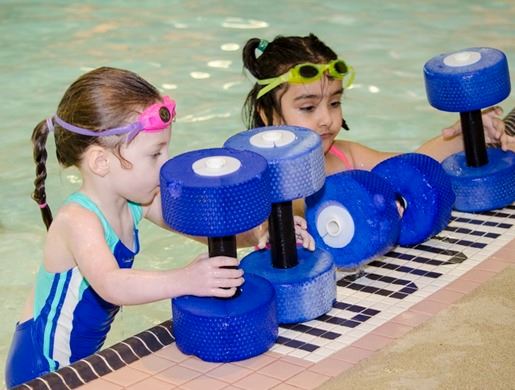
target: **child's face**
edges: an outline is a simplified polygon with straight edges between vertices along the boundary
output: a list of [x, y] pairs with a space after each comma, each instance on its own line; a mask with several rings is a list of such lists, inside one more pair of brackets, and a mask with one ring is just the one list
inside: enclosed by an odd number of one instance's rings
[[145, 205], [151, 203], [159, 191], [159, 174], [161, 166], [169, 159], [169, 146], [172, 129], [168, 128], [162, 131], [150, 132], [141, 132], [127, 145], [121, 148], [121, 155], [132, 164], [131, 168], [127, 169], [114, 163], [118, 190], [126, 199]]
[[342, 122], [341, 98], [343, 92], [341, 80], [325, 77], [320, 80], [306, 84], [290, 84], [287, 90], [281, 98], [282, 118], [276, 118], [276, 125], [281, 124], [295, 126], [300, 126], [312, 129], [321, 136], [325, 154], [329, 150], [341, 128]]

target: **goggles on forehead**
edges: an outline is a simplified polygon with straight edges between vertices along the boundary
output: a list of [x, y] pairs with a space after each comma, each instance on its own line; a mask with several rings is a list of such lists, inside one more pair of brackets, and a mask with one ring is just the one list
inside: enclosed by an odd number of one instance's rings
[[344, 85], [344, 89], [351, 85], [354, 79], [355, 75], [354, 69], [346, 64], [343, 60], [335, 59], [326, 64], [317, 64], [309, 63], [299, 64], [295, 66], [282, 75], [272, 78], [255, 81], [260, 85], [265, 85], [265, 87], [260, 90], [257, 96], [258, 99], [268, 92], [285, 82], [292, 83], [308, 83], [320, 80], [326, 71], [333, 78], [342, 80], [346, 78]]
[[152, 132], [161, 131], [168, 127], [175, 117], [176, 113], [175, 109], [176, 105], [175, 101], [164, 95], [162, 102], [156, 103], [146, 108], [138, 117], [137, 121], [125, 126], [98, 131], [94, 131], [87, 129], [75, 126], [64, 121], [55, 114], [52, 119], [61, 127], [71, 132], [83, 135], [97, 137], [127, 134], [127, 142], [130, 142], [141, 131], [147, 131]]

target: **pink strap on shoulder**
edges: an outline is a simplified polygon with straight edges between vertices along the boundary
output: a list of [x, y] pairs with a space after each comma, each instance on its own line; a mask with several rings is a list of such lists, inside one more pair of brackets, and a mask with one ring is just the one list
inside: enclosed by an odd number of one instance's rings
[[354, 168], [353, 167], [349, 160], [343, 152], [338, 149], [337, 149], [333, 144], [329, 150], [329, 154], [330, 153], [338, 158], [342, 162], [345, 167], [346, 170], [350, 170]]

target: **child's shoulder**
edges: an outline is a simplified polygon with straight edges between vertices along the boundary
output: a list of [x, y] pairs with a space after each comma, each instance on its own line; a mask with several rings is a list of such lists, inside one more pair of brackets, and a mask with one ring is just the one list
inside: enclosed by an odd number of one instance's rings
[[370, 170], [379, 162], [391, 155], [392, 153], [381, 152], [360, 143], [352, 141], [338, 140], [334, 144], [340, 151], [346, 155], [351, 164], [354, 169], [361, 169]]
[[339, 139], [334, 141], [333, 146], [334, 147], [340, 151], [346, 154], [349, 154], [355, 143], [351, 141], [343, 140], [342, 140]]
[[59, 210], [52, 223], [55, 227], [59, 227], [67, 231], [77, 230], [80, 231], [88, 227], [97, 227], [102, 228], [100, 220], [94, 211], [88, 209], [77, 203], [71, 202], [63, 205]]

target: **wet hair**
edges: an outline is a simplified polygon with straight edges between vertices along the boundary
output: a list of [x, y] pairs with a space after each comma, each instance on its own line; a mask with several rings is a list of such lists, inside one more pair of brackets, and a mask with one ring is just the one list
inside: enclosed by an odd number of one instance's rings
[[[252, 38], [248, 40], [243, 49], [242, 55], [243, 65], [251, 75], [257, 79], [265, 79], [280, 76], [296, 65], [304, 63], [313, 63], [322, 64], [327, 63], [337, 58], [336, 53], [312, 33], [307, 36], [278, 36], [266, 46], [261, 55], [256, 56], [256, 51], [262, 40], [258, 38]], [[285, 83], [264, 95], [258, 101], [257, 96], [260, 89], [265, 87], [256, 83], [247, 96], [243, 108], [243, 120], [248, 129], [272, 124], [274, 112], [281, 114], [280, 99], [289, 85]], [[262, 119], [261, 114], [265, 117], [267, 123]]]
[[[66, 122], [76, 126], [94, 131], [98, 131], [130, 124], [144, 108], [162, 99], [156, 88], [135, 73], [125, 70], [107, 67], [100, 67], [81, 76], [68, 87], [58, 106], [56, 115]], [[59, 164], [64, 167], [78, 166], [86, 149], [90, 146], [95, 144], [112, 149], [121, 160], [120, 148], [125, 139], [125, 135], [119, 136], [96, 137], [81, 135], [65, 130], [54, 121], [53, 126], [56, 148], [56, 154]], [[42, 120], [34, 129], [31, 138], [33, 146], [33, 156], [36, 167], [36, 175], [32, 197], [40, 207], [43, 221], [48, 229], [52, 221], [52, 214], [46, 200], [45, 181], [47, 176], [46, 163], [47, 158], [46, 141], [51, 130], [46, 120]]]

